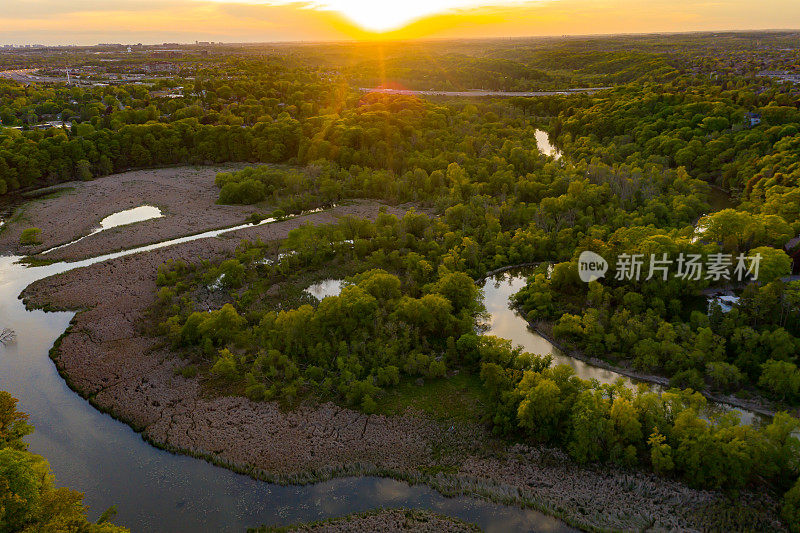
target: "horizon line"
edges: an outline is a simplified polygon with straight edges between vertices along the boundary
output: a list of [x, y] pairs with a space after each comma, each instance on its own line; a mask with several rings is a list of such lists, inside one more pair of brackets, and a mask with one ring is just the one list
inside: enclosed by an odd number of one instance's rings
[[375, 32], [376, 38], [358, 38], [327, 40], [288, 40], [266, 41], [233, 41], [229, 42], [197, 39], [193, 42], [172, 41], [127, 43], [61, 44], [45, 44], [33, 42], [27, 43], [0, 43], [0, 47], [6, 48], [11, 47], [68, 48], [91, 48], [103, 46], [161, 46], [166, 45], [191, 46], [233, 46], [256, 45], [295, 44], [366, 44], [416, 42], [420, 43], [429, 42], [497, 41], [536, 39], [600, 38], [617, 37], [628, 37], [694, 35], [716, 34], [723, 33], [731, 34], [750, 33], [787, 33], [800, 32], [800, 26], [791, 28], [752, 28], [716, 29], [685, 31], [623, 32], [584, 34], [556, 34], [476, 37], [453, 38], [454, 37], [380, 38], [381, 32]]

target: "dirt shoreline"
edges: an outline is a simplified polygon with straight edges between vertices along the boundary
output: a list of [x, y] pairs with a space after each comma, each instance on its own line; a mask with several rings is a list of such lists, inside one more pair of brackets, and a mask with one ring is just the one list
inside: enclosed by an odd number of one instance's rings
[[[473, 495], [503, 503], [535, 508], [587, 530], [678, 530], [701, 530], [709, 527], [701, 516], [709, 516], [708, 509], [727, 500], [722, 493], [690, 489], [681, 483], [644, 472], [607, 467], [579, 467], [563, 451], [542, 446], [508, 445], [492, 438], [482, 426], [446, 427], [414, 411], [394, 416], [368, 415], [328, 403], [283, 412], [275, 403], [251, 401], [245, 398], [208, 396], [196, 379], [184, 378], [173, 371], [183, 363], [157, 340], [143, 335], [139, 326], [154, 298], [157, 267], [169, 258], [192, 262], [218, 259], [230, 254], [243, 239], [279, 240], [305, 221], [327, 223], [346, 213], [375, 219], [381, 206], [373, 202], [361, 202], [272, 224], [256, 226], [212, 238], [113, 259], [35, 282], [23, 292], [27, 307], [80, 310], [50, 355], [70, 387], [97, 407], [135, 428], [150, 443], [172, 451], [192, 455], [261, 479], [286, 483], [305, 483], [343, 475], [379, 475], [428, 484], [448, 495]], [[766, 519], [771, 530], [782, 530], [775, 511], [777, 503], [766, 495], [743, 491], [738, 499], [745, 505], [772, 511]], [[430, 468], [441, 466], [443, 459], [434, 452], [446, 445], [451, 451], [444, 469]], [[118, 238], [130, 235], [129, 247], [142, 236], [130, 226]], [[402, 213], [402, 209], [389, 207], [389, 212]]]
[[[79, 260], [122, 249], [139, 246], [203, 231], [242, 224], [249, 215], [260, 210], [255, 206], [236, 206], [215, 204], [219, 192], [213, 182], [217, 172], [239, 168], [243, 165], [222, 165], [206, 167], [172, 167], [144, 170], [136, 170], [104, 177], [93, 181], [63, 183], [54, 193], [64, 190], [63, 194], [34, 200], [17, 208], [6, 229], [0, 233], [0, 251], [9, 251], [17, 255], [34, 255], [53, 247], [65, 244], [87, 235], [108, 215], [143, 205], [152, 205], [161, 209], [163, 217], [99, 232], [62, 249], [55, 250], [45, 256], [48, 260]], [[19, 241], [20, 232], [29, 227], [36, 227], [42, 230], [41, 238], [42, 244], [34, 246], [20, 246]]]
[[412, 531], [423, 533], [477, 533], [482, 530], [478, 527], [453, 518], [437, 514], [433, 512], [405, 509], [381, 509], [373, 512], [358, 513], [339, 518], [309, 523], [303, 523], [285, 527], [268, 527], [253, 529], [253, 533], [286, 532], [305, 532], [336, 533], [374, 531], [379, 531], [388, 533]]

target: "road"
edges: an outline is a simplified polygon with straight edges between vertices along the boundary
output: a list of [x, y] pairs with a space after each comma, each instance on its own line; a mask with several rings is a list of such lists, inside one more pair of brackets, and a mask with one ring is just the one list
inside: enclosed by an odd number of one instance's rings
[[[34, 83], [67, 83], [67, 75], [57, 77], [53, 76], [44, 76], [36, 74], [37, 69], [20, 69], [18, 70], [10, 70], [0, 71], [0, 78], [10, 79], [19, 83], [26, 85]], [[104, 86], [118, 84], [138, 83], [144, 80], [140, 77], [124, 77], [99, 81], [94, 81], [81, 78], [73, 75], [70, 79], [70, 84], [77, 86]]]
[[417, 90], [376, 88], [361, 88], [360, 90], [364, 92], [399, 95], [415, 95], [436, 96], [459, 97], [489, 97], [493, 96], [506, 97], [529, 97], [546, 96], [563, 95], [587, 93], [591, 94], [603, 90], [609, 89], [612, 87], [596, 87], [594, 88], [579, 88], [548, 91], [532, 91], [528, 92], [520, 91], [495, 91], [478, 89], [462, 91]]

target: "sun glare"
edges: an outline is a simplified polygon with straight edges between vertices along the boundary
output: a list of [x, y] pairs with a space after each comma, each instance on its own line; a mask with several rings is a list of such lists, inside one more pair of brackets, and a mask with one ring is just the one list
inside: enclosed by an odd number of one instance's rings
[[417, 0], [394, 2], [383, 2], [352, 0], [332, 0], [320, 3], [320, 8], [340, 12], [353, 22], [365, 29], [377, 32], [389, 31], [402, 27], [419, 18], [436, 13], [441, 9], [436, 8], [437, 1], [427, 2]]
[[376, 32], [385, 32], [400, 28], [418, 19], [428, 16], [455, 9], [480, 5], [480, 2], [452, 0], [403, 0], [395, 2], [385, 2], [357, 0], [324, 0], [313, 3], [313, 7], [339, 12], [364, 29]]
[[[362, 28], [366, 30], [378, 33], [396, 30], [424, 17], [461, 9], [467, 9], [487, 6], [526, 3], [535, 3], [530, 0], [402, 0], [394, 2], [384, 2], [373, 0], [309, 0], [304, 6], [305, 8], [337, 12]], [[248, 0], [243, 1], [250, 3], [271, 4], [275, 5], [300, 4], [297, 0]], [[229, 3], [233, 0], [215, 0]]]

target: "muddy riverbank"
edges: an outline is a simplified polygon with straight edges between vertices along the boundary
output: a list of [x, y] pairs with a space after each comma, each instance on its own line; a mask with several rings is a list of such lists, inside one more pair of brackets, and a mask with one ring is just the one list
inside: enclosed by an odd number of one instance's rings
[[[91, 181], [68, 183], [63, 193], [33, 201], [18, 208], [8, 228], [0, 234], [0, 249], [20, 255], [32, 255], [90, 234], [102, 219], [114, 213], [146, 204], [155, 206], [162, 210], [164, 217], [139, 223], [135, 227], [108, 231], [93, 235], [67, 248], [52, 252], [48, 258], [54, 260], [74, 260], [97, 255], [117, 249], [141, 245], [212, 228], [227, 226], [243, 222], [246, 216], [257, 210], [250, 206], [230, 206], [216, 205], [218, 190], [214, 184], [214, 178], [219, 171], [229, 168], [221, 167], [176, 167], [133, 171], [108, 176]], [[27, 226], [42, 229], [40, 246], [19, 246], [19, 235]]]
[[[33, 255], [48, 249], [71, 242], [83, 237], [80, 241], [47, 254], [47, 260], [78, 260], [126, 248], [134, 247], [213, 229], [242, 224], [249, 215], [264, 210], [264, 206], [222, 205], [216, 204], [219, 190], [213, 182], [217, 172], [239, 168], [243, 165], [226, 165], [203, 167], [173, 167], [133, 171], [108, 176], [88, 182], [75, 182], [63, 185], [52, 194], [19, 207], [9, 220], [7, 228], [0, 233], [0, 251], [23, 255]], [[120, 227], [92, 234], [104, 218], [121, 211], [139, 207], [145, 204], [156, 207], [162, 212], [163, 217], [147, 220], [128, 227]], [[29, 227], [42, 229], [40, 246], [20, 246], [19, 241], [20, 232]], [[352, 207], [350, 212], [355, 215], [363, 215], [358, 207]]]
[[378, 531], [385, 533], [405, 532], [412, 531], [419, 533], [477, 533], [482, 530], [477, 526], [431, 512], [405, 509], [382, 509], [376, 511], [351, 515], [337, 519], [305, 524], [297, 524], [284, 529], [260, 528], [252, 533], [291, 532], [340, 533], [351, 532]]

